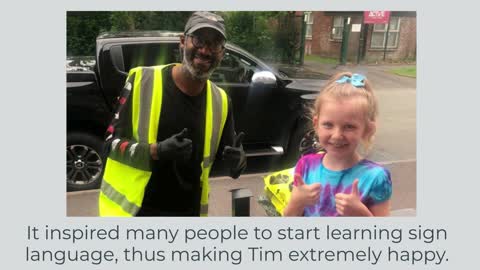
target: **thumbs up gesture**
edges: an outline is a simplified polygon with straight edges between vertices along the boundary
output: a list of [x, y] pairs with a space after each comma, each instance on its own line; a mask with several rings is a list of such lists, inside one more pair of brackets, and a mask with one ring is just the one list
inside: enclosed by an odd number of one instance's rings
[[242, 144], [243, 139], [245, 135], [242, 131], [238, 135], [234, 136], [232, 146], [225, 146], [222, 154], [223, 160], [225, 160], [230, 168], [230, 176], [235, 179], [239, 177], [239, 176], [246, 166], [246, 156]]
[[184, 161], [189, 160], [192, 154], [192, 140], [188, 139], [188, 129], [184, 128], [182, 131], [162, 141], [157, 143], [157, 154], [159, 160], [182, 160]]
[[359, 180], [355, 179], [352, 185], [352, 189], [350, 193], [338, 193], [335, 195], [336, 209], [339, 215], [344, 216], [362, 216], [369, 212], [368, 208], [361, 202], [361, 196], [358, 188], [358, 184]]
[[320, 183], [306, 184], [300, 174], [294, 174], [294, 180], [295, 180], [290, 200], [284, 210], [283, 213], [284, 216], [299, 216], [303, 215], [305, 207], [318, 203], [320, 196], [322, 187]]
[[296, 186], [293, 187], [291, 200], [296, 201], [303, 206], [302, 208], [316, 204], [319, 200], [321, 191], [321, 184], [319, 183], [309, 184], [305, 184], [303, 178], [298, 174], [295, 175]]

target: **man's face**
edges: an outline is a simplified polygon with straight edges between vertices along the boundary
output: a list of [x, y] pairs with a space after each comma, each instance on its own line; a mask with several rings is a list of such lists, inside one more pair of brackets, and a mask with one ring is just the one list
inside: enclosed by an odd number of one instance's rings
[[204, 80], [209, 78], [209, 77], [222, 60], [224, 53], [224, 48], [225, 40], [221, 34], [213, 29], [207, 28], [203, 28], [181, 38], [181, 48], [183, 51], [183, 64], [192, 75], [195, 78]]

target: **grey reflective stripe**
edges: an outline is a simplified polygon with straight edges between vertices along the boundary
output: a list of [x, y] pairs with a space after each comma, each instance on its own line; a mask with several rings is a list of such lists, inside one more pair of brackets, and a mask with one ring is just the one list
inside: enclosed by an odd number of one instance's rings
[[137, 73], [133, 72], [127, 77], [126, 83], [124, 87], [124, 89], [128, 89], [126, 90], [131, 91], [135, 80], [135, 74]]
[[144, 143], [148, 143], [148, 139], [150, 118], [150, 113], [151, 109], [153, 88], [154, 74], [154, 69], [149, 67], [145, 67], [141, 69], [142, 73], [141, 82], [141, 89], [139, 109], [138, 132], [138, 136], [139, 142]]
[[206, 168], [210, 166], [211, 164], [210, 156], [206, 156], [208, 157], [204, 157], [203, 160], [203, 167]]
[[114, 202], [118, 205], [126, 212], [134, 216], [137, 214], [140, 209], [138, 206], [133, 203], [130, 202], [124, 195], [119, 192], [113, 187], [103, 179], [101, 187], [101, 192], [108, 198]]
[[202, 203], [200, 206], [200, 214], [204, 214], [207, 215], [208, 213], [208, 204], [203, 205]]
[[209, 156], [204, 158], [204, 167], [209, 167], [214, 161], [216, 154], [218, 141], [219, 139], [221, 125], [222, 115], [222, 97], [220, 91], [214, 83], [210, 83], [211, 87], [212, 105], [212, 134], [210, 142], [210, 152]]

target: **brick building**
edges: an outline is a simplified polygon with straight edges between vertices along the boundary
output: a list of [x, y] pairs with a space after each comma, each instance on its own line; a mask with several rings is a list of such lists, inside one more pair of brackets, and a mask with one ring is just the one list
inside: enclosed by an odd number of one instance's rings
[[[390, 26], [387, 33], [387, 24], [363, 24], [363, 12], [333, 12], [307, 11], [304, 12], [306, 24], [305, 45], [305, 55], [317, 55], [329, 58], [340, 58], [343, 35], [343, 31], [345, 24], [344, 18], [350, 18], [346, 25], [350, 31], [348, 35], [347, 61], [352, 62], [364, 61], [367, 62], [381, 61], [385, 58], [386, 61], [398, 61], [407, 60], [411, 61], [416, 59], [416, 12], [391, 12], [390, 17]], [[387, 43], [386, 49], [385, 42]]]

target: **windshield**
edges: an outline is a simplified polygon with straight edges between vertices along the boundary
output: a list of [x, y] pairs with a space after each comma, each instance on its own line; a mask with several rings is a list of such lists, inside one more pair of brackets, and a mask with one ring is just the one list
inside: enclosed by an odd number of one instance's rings
[[284, 80], [288, 79], [288, 75], [287, 74], [282, 72], [272, 64], [267, 64], [266, 62], [250, 53], [242, 48], [232, 43], [227, 43], [227, 46], [233, 51], [235, 51], [245, 57], [248, 57], [251, 61], [255, 62], [259, 69], [266, 71], [271, 71], [275, 75], [281, 79]]

